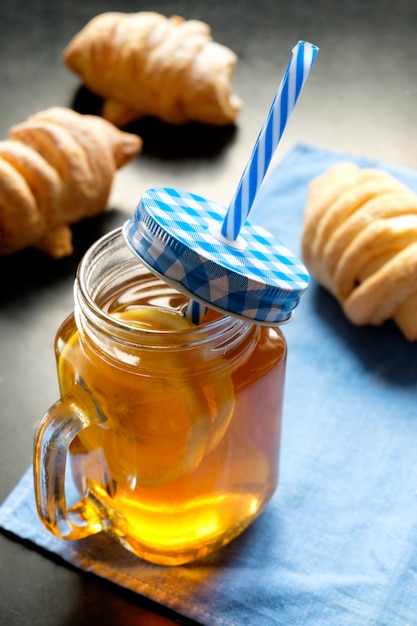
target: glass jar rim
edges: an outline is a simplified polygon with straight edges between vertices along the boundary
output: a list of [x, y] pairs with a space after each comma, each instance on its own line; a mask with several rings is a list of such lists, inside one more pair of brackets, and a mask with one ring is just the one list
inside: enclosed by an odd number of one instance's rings
[[134, 255], [126, 244], [122, 232], [122, 226], [104, 235], [91, 245], [82, 258], [77, 269], [74, 291], [75, 301], [79, 306], [83, 315], [116, 341], [137, 345], [148, 346], [167, 344], [166, 347], [178, 347], [182, 345], [188, 346], [216, 340], [226, 340], [226, 336], [237, 333], [245, 335], [255, 325], [249, 321], [239, 319], [233, 316], [224, 315], [191, 327], [172, 330], [159, 330], [139, 327], [117, 318], [101, 308], [98, 299], [100, 292], [95, 286], [97, 293], [93, 293], [90, 283], [95, 273], [100, 272], [100, 267], [105, 270], [106, 277], [115, 280], [119, 277], [116, 274], [118, 261], [131, 269], [136, 268], [138, 280], [141, 276], [152, 276], [162, 284], [169, 285], [156, 275]]

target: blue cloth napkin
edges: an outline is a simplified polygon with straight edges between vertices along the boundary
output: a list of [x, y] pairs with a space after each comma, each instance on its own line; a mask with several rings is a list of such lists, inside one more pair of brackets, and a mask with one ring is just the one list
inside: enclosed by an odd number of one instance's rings
[[[0, 508], [0, 526], [77, 566], [150, 598], [208, 626], [291, 626], [405, 626], [417, 623], [417, 344], [408, 343], [391, 322], [379, 328], [353, 326], [344, 316], [337, 302], [313, 281], [290, 324], [283, 327], [289, 346], [282, 447], [280, 487], [264, 512], [246, 532], [221, 551], [194, 564], [169, 569], [139, 561], [103, 534], [73, 544], [57, 540], [43, 529], [35, 513], [31, 469]], [[260, 190], [250, 218], [273, 232], [299, 254], [303, 212], [309, 181], [336, 162], [347, 159], [362, 165], [377, 166], [388, 170], [417, 191], [417, 172], [386, 164], [298, 144], [272, 171]]]

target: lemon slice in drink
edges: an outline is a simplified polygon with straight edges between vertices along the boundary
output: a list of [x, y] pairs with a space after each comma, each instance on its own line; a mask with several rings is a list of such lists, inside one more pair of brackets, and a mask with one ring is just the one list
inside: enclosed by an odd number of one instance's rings
[[[128, 480], [133, 484], [143, 486], [159, 486], [180, 478], [196, 469], [204, 456], [222, 439], [232, 416], [234, 407], [234, 388], [223, 362], [222, 373], [219, 377], [215, 369], [209, 371], [202, 377], [196, 373], [196, 363], [202, 362], [204, 347], [198, 347], [191, 352], [187, 351], [151, 349], [144, 358], [144, 370], [147, 362], [152, 363], [152, 376], [146, 380], [138, 383], [140, 389], [125, 390], [124, 414], [119, 417], [119, 432], [107, 444], [113, 449], [107, 451], [113, 460], [118, 459], [113, 468], [113, 478], [119, 482]], [[192, 328], [193, 324], [187, 319], [174, 312], [142, 306], [111, 314], [116, 318], [140, 329], [160, 331], [178, 331]]]
[[112, 317], [128, 322], [131, 325], [143, 329], [162, 331], [177, 331], [192, 328], [193, 324], [187, 318], [172, 311], [146, 306], [142, 306], [111, 313]]

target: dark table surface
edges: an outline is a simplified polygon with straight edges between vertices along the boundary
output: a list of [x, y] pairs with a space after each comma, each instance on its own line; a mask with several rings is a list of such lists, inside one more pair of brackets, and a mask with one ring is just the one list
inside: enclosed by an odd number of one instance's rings
[[[73, 35], [94, 15], [109, 10], [131, 11], [151, 10], [201, 19], [211, 25], [214, 39], [233, 49], [240, 56], [234, 79], [235, 90], [245, 103], [236, 128], [210, 129], [204, 127], [168, 128], [150, 121], [139, 126], [146, 143], [142, 154], [117, 174], [107, 212], [74, 228], [75, 253], [70, 257], [56, 262], [31, 249], [0, 259], [0, 503], [8, 495], [31, 462], [34, 428], [47, 407], [57, 399], [57, 385], [52, 344], [56, 329], [72, 308], [72, 285], [76, 266], [86, 248], [105, 232], [120, 225], [133, 210], [144, 189], [155, 185], [178, 186], [225, 203], [229, 202], [288, 61], [292, 47], [301, 38], [320, 45], [320, 54], [275, 157], [278, 161], [298, 140], [417, 168], [417, 39], [415, 35], [417, 4], [414, 0], [349, 0], [338, 2], [327, 0], [235, 0], [227, 4], [224, 0], [161, 0], [112, 3], [104, 0], [2, 0], [0, 7], [0, 128], [2, 139], [7, 137], [9, 127], [36, 111], [58, 104], [92, 111], [97, 102], [81, 89], [79, 80], [64, 67], [60, 53]], [[0, 533], [0, 625], [63, 626], [91, 624], [156, 625], [190, 622], [104, 581], [71, 568], [6, 535]]]

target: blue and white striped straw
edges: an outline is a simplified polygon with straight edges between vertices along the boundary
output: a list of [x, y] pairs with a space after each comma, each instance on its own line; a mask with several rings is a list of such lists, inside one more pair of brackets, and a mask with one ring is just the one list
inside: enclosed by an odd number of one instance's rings
[[235, 241], [249, 213], [258, 190], [264, 178], [274, 152], [281, 138], [287, 123], [314, 62], [318, 52], [318, 47], [305, 41], [299, 41], [292, 51], [293, 53], [283, 78], [273, 101], [267, 118], [259, 134], [250, 159], [243, 173], [235, 194], [222, 225], [221, 232], [226, 239]]
[[[258, 190], [264, 178], [275, 150], [282, 136], [288, 121], [315, 60], [319, 49], [316, 45], [303, 41], [299, 41], [292, 51], [292, 55], [283, 78], [272, 103], [268, 116], [258, 136], [248, 163], [243, 173], [233, 199], [229, 206], [221, 228], [221, 233], [228, 241], [235, 241], [249, 213]], [[207, 310], [206, 306], [191, 299], [185, 311], [185, 316], [195, 324], [200, 324]]]
[[207, 311], [207, 307], [203, 304], [197, 301], [190, 299], [187, 304], [184, 314], [184, 317], [188, 319], [192, 323], [196, 325], [200, 324], [205, 315]]

